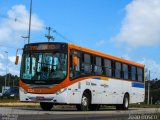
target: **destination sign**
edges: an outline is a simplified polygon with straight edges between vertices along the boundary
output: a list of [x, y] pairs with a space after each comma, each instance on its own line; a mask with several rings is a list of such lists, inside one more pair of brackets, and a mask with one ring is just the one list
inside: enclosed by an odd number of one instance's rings
[[53, 50], [64, 49], [65, 47], [65, 45], [63, 44], [34, 44], [36, 45], [32, 44], [34, 45], [29, 45], [25, 46], [25, 50]]

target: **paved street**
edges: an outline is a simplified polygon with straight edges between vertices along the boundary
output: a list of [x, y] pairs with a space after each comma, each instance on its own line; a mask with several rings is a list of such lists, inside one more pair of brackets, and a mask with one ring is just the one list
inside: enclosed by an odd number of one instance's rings
[[[8, 118], [8, 120], [48, 120], [72, 120], [70, 119], [79, 120], [105, 120], [109, 119], [116, 120], [128, 120], [130, 117], [130, 119], [136, 116], [143, 118], [146, 117], [145, 115], [153, 117], [157, 120], [159, 116], [157, 114], [159, 113], [160, 115], [160, 109], [154, 108], [132, 108], [126, 111], [122, 111], [113, 109], [114, 108], [106, 109], [102, 109], [99, 111], [84, 111], [86, 112], [76, 111], [77, 110], [73, 107], [74, 108], [55, 108], [51, 111], [44, 111], [39, 108], [40, 107], [33, 108], [35, 107], [1, 107], [0, 110], [1, 115], [0, 119], [4, 120]], [[155, 115], [156, 113], [156, 117]]]

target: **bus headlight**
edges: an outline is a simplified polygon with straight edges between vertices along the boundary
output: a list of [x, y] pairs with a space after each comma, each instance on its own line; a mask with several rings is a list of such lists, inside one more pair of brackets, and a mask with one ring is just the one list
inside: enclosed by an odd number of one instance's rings
[[56, 92], [56, 95], [58, 95], [66, 91], [67, 89], [68, 88], [63, 88], [59, 90]]

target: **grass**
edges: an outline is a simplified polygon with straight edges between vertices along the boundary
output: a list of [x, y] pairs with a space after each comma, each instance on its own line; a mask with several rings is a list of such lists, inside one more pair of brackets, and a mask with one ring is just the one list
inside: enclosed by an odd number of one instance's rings
[[20, 102], [18, 98], [12, 99], [14, 98], [2, 98], [4, 99], [0, 98], [0, 103], [15, 103]]
[[0, 100], [0, 107], [39, 107], [39, 103], [29, 102], [20, 102], [18, 98], [15, 99], [11, 98], [13, 99], [9, 98], [11, 99], [5, 98], [1, 99]]
[[145, 104], [130, 104], [130, 107], [133, 108], [133, 107], [138, 108], [160, 108], [160, 105], [154, 105], [156, 104], [151, 105]]
[[[160, 105], [155, 105], [141, 104], [131, 104], [130, 103], [129, 108], [160, 108]], [[108, 106], [104, 105], [103, 108], [115, 108], [115, 106]]]

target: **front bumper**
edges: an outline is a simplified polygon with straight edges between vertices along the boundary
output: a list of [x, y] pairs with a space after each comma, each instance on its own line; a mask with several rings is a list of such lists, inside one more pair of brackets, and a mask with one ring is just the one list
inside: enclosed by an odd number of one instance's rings
[[60, 103], [65, 104], [69, 103], [68, 102], [67, 99], [68, 101], [67, 91], [66, 91], [62, 93], [56, 94], [58, 93], [48, 94], [39, 94], [29, 93], [25, 92], [21, 87], [19, 91], [20, 95], [20, 101], [25, 102], [47, 102], [58, 103], [62, 104]]

